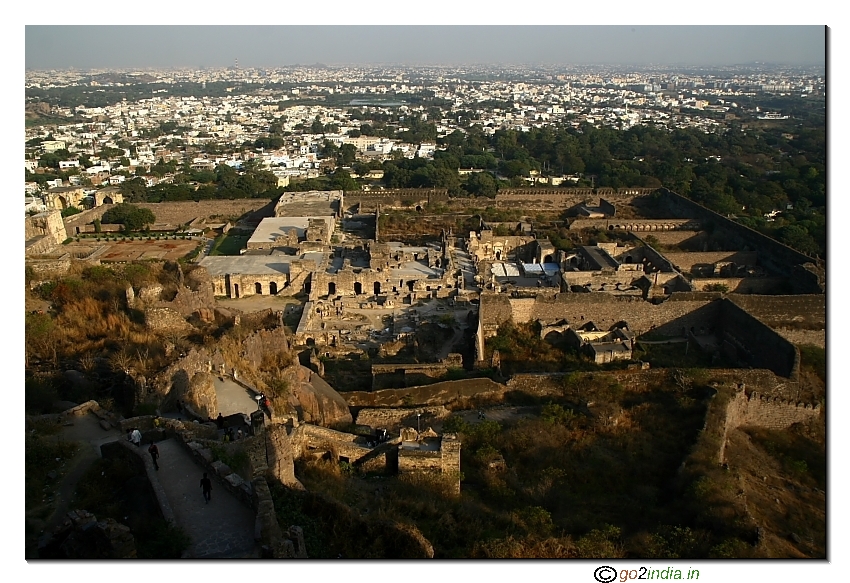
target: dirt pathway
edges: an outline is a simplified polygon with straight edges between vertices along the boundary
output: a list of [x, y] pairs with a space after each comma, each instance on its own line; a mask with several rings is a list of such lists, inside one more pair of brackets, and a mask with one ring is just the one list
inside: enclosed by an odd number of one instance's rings
[[63, 521], [76, 491], [77, 484], [89, 468], [100, 456], [100, 445], [122, 438], [120, 432], [116, 429], [105, 430], [99, 425], [99, 421], [93, 414], [72, 418], [73, 425], [63, 427], [57, 438], [66, 441], [77, 441], [81, 447], [71, 462], [71, 466], [57, 487], [55, 498], [55, 509], [45, 523], [45, 532], [50, 532]]

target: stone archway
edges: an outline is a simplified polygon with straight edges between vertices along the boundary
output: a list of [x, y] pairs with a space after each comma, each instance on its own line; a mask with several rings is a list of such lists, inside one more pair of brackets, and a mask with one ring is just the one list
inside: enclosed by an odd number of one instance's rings
[[254, 286], [255, 288], [255, 293], [258, 295], [262, 295], [262, 284], [259, 282], [255, 282]]
[[277, 284], [276, 282], [270, 282], [269, 287], [269, 292], [271, 295], [275, 295], [278, 293], [278, 289]]
[[376, 295], [376, 296], [381, 294], [381, 286], [380, 282], [375, 281], [377, 282], [374, 282], [374, 295]]
[[362, 288], [362, 283], [360, 282], [355, 282], [354, 285], [354, 291], [355, 295], [359, 295], [363, 293]]

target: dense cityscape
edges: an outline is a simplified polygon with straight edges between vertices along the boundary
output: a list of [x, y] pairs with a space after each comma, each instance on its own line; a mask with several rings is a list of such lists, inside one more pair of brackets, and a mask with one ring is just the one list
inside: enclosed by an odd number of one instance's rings
[[[229, 67], [27, 70], [25, 82], [26, 362], [26, 558], [30, 559], [205, 558], [480, 558], [717, 559], [826, 557], [826, 68], [755, 63], [723, 66], [311, 65], [249, 68], [235, 60]], [[699, 578], [699, 572], [675, 567], [648, 578]]]

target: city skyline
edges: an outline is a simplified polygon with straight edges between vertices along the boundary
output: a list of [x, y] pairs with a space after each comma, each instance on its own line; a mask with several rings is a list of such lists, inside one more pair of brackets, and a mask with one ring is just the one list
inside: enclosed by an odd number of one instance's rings
[[30, 70], [67, 69], [184, 68], [210, 68], [231, 66], [236, 62], [244, 68], [268, 68], [319, 63], [330, 66], [386, 64], [415, 66], [432, 65], [541, 65], [722, 66], [761, 63], [797, 66], [826, 64], [826, 28], [821, 26], [674, 26], [670, 25], [598, 26], [250, 26], [35, 26], [25, 27], [25, 67]]

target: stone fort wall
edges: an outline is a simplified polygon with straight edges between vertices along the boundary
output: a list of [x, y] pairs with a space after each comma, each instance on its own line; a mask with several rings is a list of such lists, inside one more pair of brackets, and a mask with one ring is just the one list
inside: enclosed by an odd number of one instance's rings
[[722, 437], [719, 455], [719, 463], [723, 463], [725, 456], [725, 450], [728, 433], [736, 428], [744, 426], [752, 426], [778, 430], [785, 429], [796, 423], [804, 423], [819, 417], [821, 410], [819, 403], [814, 405], [783, 400], [779, 398], [767, 396], [754, 391], [748, 395], [742, 387], [734, 395], [727, 404], [726, 413], [723, 419]]
[[769, 270], [787, 277], [792, 277], [800, 293], [823, 293], [823, 286], [817, 273], [811, 272], [807, 275], [793, 268], [809, 263], [814, 264], [818, 261], [777, 241], [709, 209], [676, 193], [662, 188], [660, 190], [663, 205], [672, 216], [682, 218], [692, 218], [700, 220], [704, 227], [711, 225], [731, 246], [744, 250], [754, 250], [759, 252], [760, 263]]
[[[640, 298], [599, 293], [582, 294], [562, 293], [551, 296], [540, 295], [535, 298], [510, 298], [502, 295], [484, 293], [482, 297], [479, 315], [483, 325], [485, 337], [493, 334], [499, 325], [511, 319], [516, 323], [527, 323], [538, 319], [545, 320], [566, 319], [572, 327], [577, 328], [591, 321], [600, 329], [606, 329], [619, 321], [626, 321], [634, 332], [643, 333], [653, 329], [672, 335], [680, 335], [682, 327], [709, 327], [716, 316], [713, 309], [700, 311], [708, 306], [720, 294], [708, 293], [675, 294], [665, 302], [655, 305]], [[675, 320], [675, 325], [664, 327]]]
[[94, 232], [92, 228], [86, 227], [96, 219], [100, 219], [113, 205], [101, 205], [84, 211], [78, 214], [68, 217], [64, 219], [64, 226], [67, 238], [73, 237], [80, 233], [89, 232]]
[[719, 335], [726, 353], [757, 368], [767, 368], [782, 376], [796, 380], [799, 373], [800, 351], [790, 342], [767, 325], [728, 299], [722, 298], [720, 293], [693, 293], [672, 294], [669, 299], [659, 304], [652, 304], [639, 298], [618, 296], [599, 293], [583, 294], [562, 293], [551, 296], [542, 295], [532, 298], [512, 298], [496, 294], [482, 294], [479, 315], [478, 361], [483, 359], [483, 340], [495, 334], [499, 326], [505, 322], [526, 323], [537, 320], [552, 321], [563, 319], [576, 329], [592, 321], [599, 329], [607, 329], [621, 321], [627, 322], [631, 330], [639, 335], [651, 330], [666, 336], [682, 336], [688, 333], [712, 332]]

